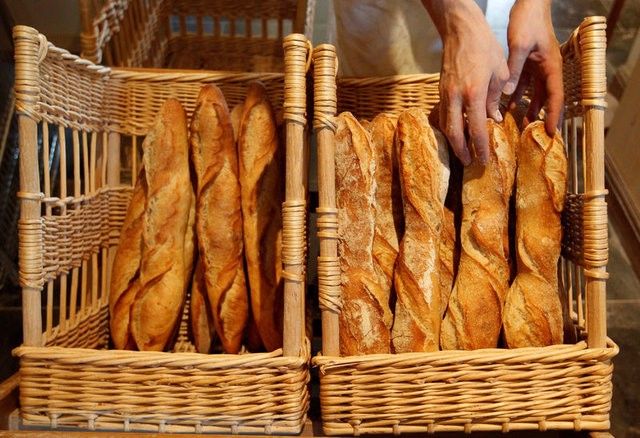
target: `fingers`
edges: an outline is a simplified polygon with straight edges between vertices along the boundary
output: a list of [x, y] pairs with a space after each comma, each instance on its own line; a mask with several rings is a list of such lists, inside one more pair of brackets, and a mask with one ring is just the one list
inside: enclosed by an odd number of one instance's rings
[[546, 94], [547, 112], [545, 122], [546, 131], [551, 136], [555, 135], [555, 131], [559, 126], [562, 114], [564, 102], [563, 84], [562, 77], [562, 61], [560, 58], [560, 69], [556, 68], [549, 72], [546, 78], [545, 86]]
[[509, 78], [509, 71], [505, 64], [504, 70], [503, 68], [498, 75], [493, 77], [490, 82], [487, 93], [486, 106], [486, 110], [487, 116], [492, 118], [498, 123], [502, 121], [503, 119], [502, 115], [499, 109], [502, 92], [505, 83]]
[[464, 166], [471, 164], [472, 157], [468, 148], [464, 133], [464, 119], [462, 109], [462, 104], [460, 100], [455, 99], [451, 101], [443, 101], [440, 108], [440, 122], [445, 131], [445, 134], [455, 154], [460, 160]]
[[525, 63], [530, 53], [530, 50], [524, 50], [510, 45], [509, 50], [509, 56], [507, 62], [509, 70], [509, 78], [502, 91], [505, 95], [512, 95], [516, 90], [520, 81], [520, 77]]
[[489, 139], [487, 129], [485, 99], [476, 99], [468, 102], [467, 110], [468, 128], [470, 140], [474, 147], [476, 156], [482, 164], [487, 164], [489, 161]]

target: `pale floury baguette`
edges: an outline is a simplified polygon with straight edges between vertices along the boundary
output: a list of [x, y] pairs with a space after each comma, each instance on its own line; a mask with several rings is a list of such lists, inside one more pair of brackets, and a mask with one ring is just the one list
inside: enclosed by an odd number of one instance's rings
[[396, 295], [395, 314], [392, 331], [392, 346], [396, 353], [423, 351], [434, 351], [439, 349], [440, 327], [442, 315], [439, 255], [444, 216], [444, 203], [447, 192], [449, 177], [449, 156], [446, 142], [437, 139], [425, 113], [418, 108], [407, 110], [399, 116], [395, 137], [405, 222], [405, 231], [401, 241], [394, 273], [394, 282]]
[[186, 114], [181, 104], [176, 99], [168, 99], [161, 109], [154, 126], [143, 142], [143, 159], [147, 190], [143, 219], [140, 276], [140, 289], [131, 308], [131, 332], [139, 350], [163, 351], [174, 334], [182, 312], [186, 294], [187, 277], [190, 273], [189, 259], [186, 255], [185, 242], [188, 237], [189, 218], [193, 197], [189, 166]]
[[146, 184], [144, 169], [142, 167], [137, 179], [120, 234], [118, 247], [112, 269], [109, 302], [110, 328], [111, 338], [116, 349], [136, 349], [135, 343], [131, 335], [130, 325], [131, 321], [131, 307], [140, 288], [139, 278], [142, 246], [142, 224], [145, 206]]
[[265, 348], [270, 351], [282, 347], [283, 338], [284, 284], [282, 276], [281, 248], [282, 244], [282, 202], [284, 201], [285, 179], [284, 147], [280, 147], [275, 114], [262, 83], [254, 82], [249, 87], [242, 111], [238, 135], [238, 151], [245, 254], [253, 318]]
[[197, 183], [197, 206], [196, 225], [199, 256], [203, 265], [208, 300], [211, 307], [215, 330], [224, 350], [229, 353], [236, 353], [240, 350], [244, 331], [248, 317], [248, 295], [245, 278], [243, 255], [242, 222], [237, 155], [228, 108], [224, 97], [219, 88], [213, 85], [207, 85], [200, 90], [190, 127], [190, 147]]
[[[398, 163], [394, 146], [394, 137], [397, 121], [397, 117], [385, 114], [378, 114], [368, 125], [367, 129], [370, 134], [375, 153], [376, 164], [375, 179], [376, 185], [374, 206], [375, 210], [375, 232], [373, 246], [373, 258], [378, 268], [382, 270], [383, 276], [388, 282], [383, 286], [391, 290], [393, 276], [393, 271], [399, 248], [399, 243], [403, 233], [404, 222], [402, 208], [402, 200], [398, 175]], [[392, 322], [393, 316], [390, 311], [385, 317], [385, 321], [390, 329]]]
[[[515, 235], [516, 218], [515, 214], [515, 204], [516, 200], [515, 193], [515, 183], [514, 185], [509, 206], [509, 223], [506, 230], [508, 237], [510, 260], [509, 258], [511, 275], [510, 279], [510, 283], [514, 280], [516, 272], [515, 265], [515, 256], [516, 252], [515, 243], [516, 242]], [[514, 150], [516, 158], [516, 169], [518, 162], [518, 152], [521, 139], [521, 132], [513, 115], [511, 112], [503, 112], [504, 119], [503, 126], [508, 139]]]
[[375, 186], [374, 182], [375, 168], [375, 154], [369, 134], [360, 124], [351, 113], [346, 112], [338, 115], [336, 120], [335, 145], [336, 197], [338, 212], [338, 223], [339, 237], [338, 249], [341, 260], [342, 308], [339, 319], [340, 339], [340, 348], [342, 356], [382, 353], [390, 353], [390, 331], [385, 321], [385, 315], [390, 315], [389, 302], [389, 289], [383, 286], [385, 280], [378, 278], [378, 272], [375, 268], [373, 259]]
[[456, 233], [454, 213], [445, 206], [443, 213], [443, 224], [439, 248], [438, 266], [440, 290], [440, 298], [441, 318], [443, 318], [446, 311], [453, 286], [458, 258], [456, 246]]
[[558, 132], [553, 138], [547, 135], [543, 121], [535, 121], [524, 130], [519, 148], [516, 190], [516, 229], [517, 275], [507, 294], [503, 315], [505, 340], [509, 348], [552, 345], [563, 342], [563, 314], [559, 295], [557, 265], [560, 255], [562, 233], [561, 216], [565, 201], [567, 185], [567, 159], [563, 143]]
[[488, 119], [487, 124], [490, 142], [490, 159], [488, 165], [483, 165], [477, 160], [464, 168], [462, 194], [461, 255], [454, 286], [442, 326], [441, 345], [442, 349], [463, 349], [494, 348], [498, 346], [502, 323], [502, 308], [509, 285], [510, 272], [507, 233], [509, 204], [515, 176], [515, 154], [502, 125]]

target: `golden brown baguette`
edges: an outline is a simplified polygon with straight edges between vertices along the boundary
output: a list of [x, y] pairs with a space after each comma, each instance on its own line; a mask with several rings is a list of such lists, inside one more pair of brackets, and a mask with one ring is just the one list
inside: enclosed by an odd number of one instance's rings
[[242, 217], [240, 202], [240, 187], [238, 179], [238, 162], [229, 113], [225, 99], [219, 88], [214, 85], [206, 85], [200, 91], [190, 126], [190, 147], [197, 183], [197, 215], [196, 224], [199, 255], [204, 266], [207, 295], [211, 307], [215, 330], [224, 350], [229, 353], [237, 353], [241, 347], [243, 334], [248, 318], [248, 297], [243, 260]]
[[195, 268], [190, 293], [190, 306], [189, 311], [191, 334], [192, 332], [193, 342], [197, 352], [202, 353], [210, 353], [213, 340], [215, 336], [215, 329], [213, 319], [212, 310], [208, 300], [204, 270], [204, 266], [200, 258], [197, 260]]
[[547, 135], [543, 121], [535, 121], [524, 130], [519, 150], [516, 189], [516, 221], [517, 275], [506, 297], [503, 319], [505, 339], [509, 348], [552, 345], [563, 342], [563, 314], [559, 295], [557, 265], [560, 255], [562, 231], [561, 216], [565, 201], [567, 184], [567, 159], [563, 142], [558, 132], [553, 138]]
[[131, 306], [140, 287], [139, 275], [142, 247], [142, 225], [145, 205], [146, 187], [144, 167], [139, 173], [121, 230], [118, 247], [112, 269], [109, 300], [110, 330], [112, 341], [116, 349], [136, 349], [135, 343], [131, 337], [130, 323], [131, 319]]
[[[397, 121], [397, 117], [385, 114], [378, 114], [372, 121], [368, 123], [368, 127], [363, 126], [370, 134], [375, 154], [375, 180], [376, 184], [374, 208], [375, 212], [375, 230], [373, 246], [373, 255], [374, 261], [383, 274], [382, 278], [386, 279], [385, 287], [391, 289], [394, 266], [403, 232], [404, 222], [402, 208], [402, 200], [398, 175], [398, 164], [394, 146], [394, 137]], [[389, 314], [387, 322], [390, 329], [392, 322], [392, 318]]]
[[338, 250], [341, 257], [342, 308], [339, 321], [341, 355], [358, 355], [390, 352], [390, 332], [385, 318], [392, 316], [389, 306], [389, 289], [382, 286], [382, 281], [377, 278], [379, 272], [374, 268], [373, 251], [375, 210], [374, 205], [375, 187], [374, 183], [375, 153], [369, 135], [351, 113], [346, 112], [338, 115], [336, 122], [335, 143], [336, 201], [338, 211], [338, 225], [339, 235]]
[[254, 82], [249, 86], [242, 113], [238, 138], [238, 152], [240, 172], [241, 199], [245, 254], [253, 318], [265, 348], [269, 351], [282, 347], [283, 338], [284, 283], [282, 277], [281, 249], [282, 241], [282, 203], [284, 199], [284, 150], [280, 145], [274, 112], [262, 83]]
[[133, 304], [131, 331], [137, 346], [140, 350], [162, 351], [176, 331], [186, 294], [186, 275], [190, 270], [185, 255], [185, 243], [193, 195], [189, 167], [186, 114], [180, 102], [174, 99], [168, 99], [162, 107], [153, 127], [143, 142], [143, 159], [147, 189], [143, 219], [140, 276], [140, 289]]
[[405, 231], [401, 241], [394, 273], [394, 282], [396, 295], [395, 316], [392, 331], [392, 344], [394, 352], [398, 353], [439, 350], [441, 315], [441, 295], [439, 253], [444, 216], [444, 202], [447, 192], [449, 176], [449, 157], [446, 143], [437, 139], [427, 117], [420, 108], [405, 110], [399, 117], [395, 137], [405, 222]]
[[456, 279], [442, 326], [441, 345], [442, 349], [473, 349], [498, 347], [502, 321], [502, 308], [510, 277], [508, 245], [505, 241], [507, 234], [509, 201], [515, 177], [515, 154], [502, 125], [488, 119], [487, 124], [490, 142], [490, 161], [484, 166], [476, 160], [464, 169], [462, 196], [462, 220], [460, 238], [462, 247]]
[[231, 109], [230, 113], [230, 117], [233, 131], [234, 141], [237, 142], [241, 119], [242, 114], [244, 105], [244, 102], [240, 102]]

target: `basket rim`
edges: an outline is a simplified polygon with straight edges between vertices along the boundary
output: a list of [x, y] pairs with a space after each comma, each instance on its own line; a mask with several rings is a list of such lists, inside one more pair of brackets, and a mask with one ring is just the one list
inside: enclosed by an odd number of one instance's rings
[[321, 368], [321, 372], [336, 370], [345, 367], [361, 366], [368, 367], [426, 365], [441, 366], [453, 363], [464, 363], [474, 365], [498, 363], [508, 364], [533, 363], [531, 362], [550, 363], [572, 360], [587, 360], [602, 361], [609, 360], [619, 353], [619, 346], [611, 339], [607, 337], [607, 346], [603, 348], [588, 348], [587, 342], [583, 340], [573, 344], [560, 344], [542, 347], [525, 347], [512, 349], [502, 348], [488, 348], [472, 350], [443, 350], [431, 352], [418, 352], [379, 354], [356, 356], [323, 356], [321, 351], [312, 358], [312, 366]]
[[153, 366], [158, 366], [177, 368], [190, 367], [204, 369], [215, 369], [262, 365], [267, 362], [271, 366], [278, 367], [282, 366], [295, 368], [303, 367], [309, 363], [310, 353], [310, 341], [306, 336], [299, 356], [284, 356], [282, 348], [269, 352], [232, 354], [224, 353], [209, 354], [193, 352], [161, 352], [82, 348], [53, 346], [32, 346], [20, 345], [12, 350], [12, 354], [20, 359], [38, 359], [56, 361], [78, 364], [90, 364], [99, 365], [103, 363], [110, 366], [131, 364], [148, 367]]

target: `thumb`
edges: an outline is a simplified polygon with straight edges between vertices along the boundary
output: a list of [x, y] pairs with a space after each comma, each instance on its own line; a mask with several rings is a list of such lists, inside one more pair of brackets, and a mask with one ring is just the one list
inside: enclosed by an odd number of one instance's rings
[[502, 92], [507, 95], [512, 95], [516, 90], [523, 67], [528, 57], [529, 52], [524, 50], [512, 49], [510, 48], [507, 62], [510, 74], [510, 77], [503, 88]]

